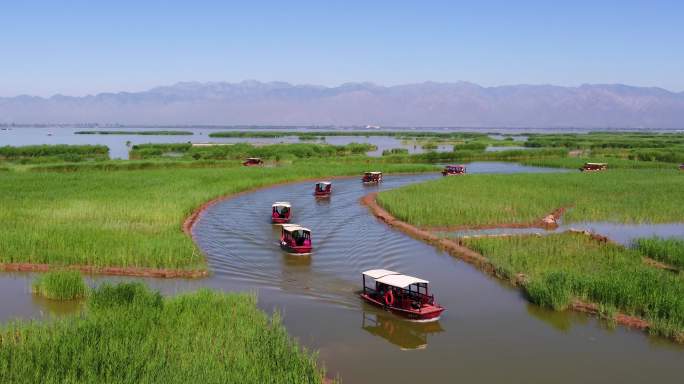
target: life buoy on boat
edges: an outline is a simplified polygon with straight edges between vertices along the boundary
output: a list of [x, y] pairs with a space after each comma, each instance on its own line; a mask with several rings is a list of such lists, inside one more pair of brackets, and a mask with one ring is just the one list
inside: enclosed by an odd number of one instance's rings
[[384, 300], [386, 305], [391, 306], [393, 305], [395, 299], [392, 291], [390, 290], [386, 292], [384, 296]]

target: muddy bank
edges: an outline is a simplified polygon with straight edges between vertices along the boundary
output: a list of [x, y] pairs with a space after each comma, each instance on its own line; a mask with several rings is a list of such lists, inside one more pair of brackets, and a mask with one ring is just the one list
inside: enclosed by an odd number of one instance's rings
[[[518, 287], [524, 287], [527, 280], [525, 274], [519, 274], [511, 279], [498, 274], [496, 266], [483, 255], [464, 246], [457, 241], [438, 237], [429, 231], [412, 225], [397, 219], [377, 203], [377, 193], [370, 193], [361, 198], [361, 203], [367, 206], [373, 215], [388, 225], [401, 231], [414, 238], [430, 243], [471, 264], [490, 275], [505, 280]], [[612, 318], [608, 318], [599, 310], [599, 305], [576, 299], [571, 304], [569, 309], [609, 319], [620, 325], [646, 331], [651, 327], [650, 323], [642, 318], [617, 312]], [[582, 231], [570, 232], [583, 236], [589, 236], [595, 241], [606, 243], [611, 241], [604, 236]], [[680, 334], [672, 337], [676, 342], [684, 343], [684, 335]], [[562, 213], [562, 209], [556, 211]]]
[[198, 278], [205, 277], [209, 274], [207, 270], [189, 270], [177, 269], [155, 268], [131, 267], [102, 267], [83, 265], [70, 265], [64, 266], [34, 263], [1, 263], [0, 270], [7, 272], [47, 272], [51, 270], [57, 270], [61, 269], [76, 270], [86, 274], [90, 274], [120, 276], [147, 277], [164, 278]]

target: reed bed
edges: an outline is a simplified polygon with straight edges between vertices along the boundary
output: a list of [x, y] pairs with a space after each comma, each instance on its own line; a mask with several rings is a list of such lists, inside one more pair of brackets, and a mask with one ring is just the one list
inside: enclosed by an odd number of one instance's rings
[[0, 147], [0, 160], [17, 163], [41, 163], [59, 161], [77, 162], [87, 160], [105, 160], [109, 159], [109, 150], [107, 146], [101, 145], [63, 145], [40, 145], [18, 146], [6, 146]]
[[325, 144], [299, 143], [289, 144], [276, 144], [259, 146], [246, 143], [237, 143], [229, 145], [195, 146], [188, 144], [152, 144], [134, 145], [129, 154], [130, 159], [162, 159], [171, 156], [182, 159], [191, 160], [232, 160], [243, 159], [247, 157], [257, 157], [275, 160], [291, 160], [299, 158], [328, 157], [339, 156], [362, 155], [369, 151], [377, 149], [374, 145], [363, 143], [353, 143], [338, 146]]
[[432, 138], [455, 139], [483, 139], [488, 137], [487, 134], [471, 132], [430, 132], [400, 131], [383, 131], [357, 130], [349, 131], [345, 130], [323, 131], [264, 131], [253, 130], [249, 131], [225, 131], [212, 133], [208, 136], [218, 138], [274, 138], [290, 136], [303, 137], [348, 136], [376, 137], [381, 136], [407, 138]]
[[532, 147], [559, 147], [571, 149], [581, 149], [592, 154], [590, 156], [600, 156], [642, 161], [646, 162], [679, 163], [684, 162], [684, 134], [680, 133], [625, 132], [595, 132], [587, 134], [534, 134], [529, 136], [525, 146]]
[[4, 172], [0, 185], [0, 263], [45, 263], [57, 266], [76, 264], [98, 266], [172, 268], [179, 269], [206, 269], [204, 258], [189, 237], [181, 232], [181, 224], [192, 211], [204, 203], [219, 196], [265, 186], [276, 183], [331, 176], [360, 174], [366, 170], [378, 168], [386, 172], [410, 172], [435, 171], [434, 166], [413, 164], [376, 164], [370, 161], [339, 162], [335, 160], [298, 161], [290, 166], [276, 167], [245, 167], [152, 169], [117, 172], [94, 170], [86, 172]]
[[684, 331], [684, 276], [648, 266], [642, 262], [639, 252], [617, 245], [597, 242], [582, 234], [555, 234], [546, 236], [525, 236], [501, 238], [478, 238], [464, 239], [464, 244], [486, 256], [496, 267], [498, 275], [513, 280], [521, 273], [525, 275], [524, 287], [532, 302], [559, 310], [567, 308], [573, 299], [577, 298], [597, 304], [609, 314], [618, 311], [643, 318], [652, 323], [651, 331], [671, 338]]
[[318, 365], [316, 355], [303, 349], [287, 333], [277, 313], [270, 318], [256, 307], [256, 296], [247, 294], [227, 294], [204, 290], [189, 294], [166, 298], [138, 283], [122, 283], [118, 285], [103, 284], [88, 297], [85, 313], [47, 322], [26, 321], [10, 323], [0, 328], [0, 383], [64, 383], [68, 382], [177, 383], [203, 382], [212, 383], [321, 383], [324, 372]]
[[235, 167], [243, 166], [240, 161], [204, 160], [185, 160], [161, 159], [159, 160], [117, 160], [97, 162], [73, 163], [61, 163], [34, 165], [27, 166], [25, 170], [31, 172], [70, 172], [93, 171], [124, 171], [137, 170], [160, 169], [197, 168], [210, 168], [214, 167], [218, 168]]
[[634, 160], [610, 157], [567, 157], [563, 158], [552, 158], [530, 159], [520, 160], [521, 164], [535, 166], [558, 168], [578, 169], [588, 162], [594, 162], [607, 163], [609, 169], [677, 169], [677, 164], [654, 161], [646, 161]]
[[383, 157], [384, 161], [390, 163], [435, 163], [456, 162], [479, 161], [523, 161], [533, 159], [554, 159], [567, 156], [568, 150], [561, 148], [518, 150], [509, 150], [493, 152], [485, 152], [481, 150], [469, 150], [456, 148], [451, 152], [430, 152], [417, 154], [403, 155], [387, 155]]
[[382, 155], [382, 156], [397, 155], [408, 155], [409, 151], [408, 149], [404, 148], [394, 148], [387, 150], [383, 150]]
[[635, 240], [634, 247], [643, 254], [651, 258], [673, 266], [680, 269], [684, 269], [684, 240], [672, 238], [665, 239], [656, 237], [644, 238]]
[[90, 135], [142, 135], [157, 136], [180, 135], [193, 135], [194, 133], [190, 131], [168, 130], [149, 130], [141, 131], [119, 130], [110, 131], [102, 130], [96, 130], [92, 131], [77, 131], [73, 134]]
[[78, 271], [59, 270], [48, 272], [40, 276], [33, 282], [32, 287], [33, 293], [54, 300], [72, 300], [84, 298], [88, 292], [88, 288], [82, 276]]
[[495, 175], [468, 175], [460, 177], [449, 177], [379, 193], [378, 199], [381, 205], [401, 220], [423, 227], [445, 227], [489, 225], [536, 222], [549, 213], [561, 207], [569, 208], [562, 218], [565, 223], [588, 221], [607, 221], [625, 223], [656, 223], [681, 222], [684, 215], [684, 176], [679, 170], [621, 170], [588, 174], [580, 173], [550, 173]]
[[684, 146], [684, 134], [680, 133], [627, 132], [592, 132], [588, 134], [571, 133], [561, 134], [528, 134], [528, 139], [525, 143], [525, 146], [534, 147], [563, 147], [573, 149], [627, 148], [631, 149], [642, 148], [667, 148], [671, 147]]

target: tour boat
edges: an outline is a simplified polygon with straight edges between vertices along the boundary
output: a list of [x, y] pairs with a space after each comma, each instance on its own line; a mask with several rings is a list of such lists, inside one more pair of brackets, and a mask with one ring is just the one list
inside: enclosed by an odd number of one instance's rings
[[314, 195], [318, 197], [325, 197], [330, 196], [330, 195], [332, 191], [332, 183], [328, 181], [322, 181], [317, 183], [316, 182], [315, 188]]
[[679, 165], [679, 170], [680, 170], [684, 171], [684, 163], [683, 163]]
[[378, 172], [376, 171], [374, 172], [365, 172], [363, 177], [362, 179], [363, 183], [371, 184], [372, 183], [378, 183], [382, 181], [382, 172]]
[[[445, 308], [436, 303], [433, 296], [428, 293], [428, 281], [414, 277], [383, 269], [366, 271], [362, 273], [363, 283], [363, 290], [360, 296], [369, 303], [382, 307], [396, 314], [415, 321], [437, 321]], [[375, 282], [374, 287], [367, 287], [366, 282], [366, 276]]]
[[243, 161], [242, 165], [247, 166], [256, 166], [261, 165], [264, 163], [263, 162], [260, 158], [254, 157], [250, 157], [252, 158], [248, 158], [244, 161]]
[[287, 252], [292, 254], [309, 255], [312, 249], [311, 234], [310, 230], [295, 224], [283, 224], [280, 242], [281, 248]]
[[442, 172], [443, 177], [444, 176], [459, 175], [464, 175], [466, 172], [466, 167], [463, 165], [446, 165]]
[[276, 202], [272, 204], [272, 214], [271, 219], [273, 224], [282, 224], [287, 223], [290, 221], [292, 213], [292, 208], [290, 202]]
[[609, 164], [605, 163], [585, 163], [580, 169], [580, 171], [585, 172], [594, 172], [607, 170]]

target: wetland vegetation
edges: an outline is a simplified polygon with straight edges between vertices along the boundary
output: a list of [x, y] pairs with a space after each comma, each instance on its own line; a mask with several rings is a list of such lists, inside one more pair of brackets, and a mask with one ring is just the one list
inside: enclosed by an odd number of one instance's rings
[[72, 300], [84, 298], [88, 292], [88, 288], [82, 276], [79, 271], [57, 270], [45, 273], [36, 278], [32, 285], [32, 292], [38, 295], [55, 300]]
[[241, 160], [247, 157], [259, 157], [264, 159], [282, 161], [303, 158], [360, 155], [377, 148], [373, 145], [362, 143], [351, 143], [347, 145], [336, 145], [301, 143], [261, 145], [255, 145], [244, 143], [217, 145], [203, 145], [181, 144], [143, 144], [133, 146], [130, 155], [130, 159], [149, 159], [174, 158], [192, 160]]
[[684, 175], [676, 170], [649, 170], [609, 171], [591, 174], [575, 173], [518, 174], [504, 175], [470, 175], [445, 178], [383, 192], [378, 195], [378, 201], [397, 218], [422, 227], [451, 227], [507, 224], [518, 223], [534, 223], [558, 208], [568, 208], [563, 217], [565, 223], [588, 221], [608, 221], [626, 223], [657, 223], [680, 222], [684, 217]]
[[481, 253], [495, 265], [497, 274], [506, 279], [520, 279], [519, 274], [524, 274], [523, 285], [532, 302], [558, 310], [567, 309], [575, 298], [598, 304], [603, 314], [611, 318], [617, 311], [645, 319], [649, 322], [651, 331], [670, 337], [681, 337], [684, 333], [684, 276], [653, 267], [643, 262], [640, 252], [614, 244], [600, 242], [582, 234], [565, 233], [542, 236], [516, 236], [500, 238], [471, 238], [462, 240], [466, 246]]
[[663, 238], [654, 237], [652, 238], [647, 238], [637, 239], [634, 243], [635, 248], [645, 255], [653, 259], [675, 267], [681, 270], [684, 269], [684, 238], [680, 239], [674, 238], [663, 239]]
[[205, 290], [166, 298], [138, 283], [121, 283], [115, 286], [105, 283], [89, 295], [84, 313], [43, 322], [31, 321], [16, 321], [0, 327], [0, 381], [6, 383], [125, 382], [149, 382], [180, 383], [195, 382], [286, 383], [322, 383], [324, 372], [318, 365], [316, 355], [303, 349], [287, 333], [277, 313], [270, 317], [256, 307], [256, 296], [249, 294], [227, 294]]
[[222, 162], [221, 167], [212, 162], [211, 167], [186, 168], [188, 162], [167, 162], [174, 167], [112, 172], [88, 167], [71, 169], [69, 173], [46, 171], [40, 173], [15, 171], [3, 172], [3, 181], [0, 185], [0, 250], [0, 263], [42, 263], [54, 265], [74, 265], [130, 267], [167, 268], [190, 270], [206, 269], [205, 260], [192, 241], [180, 229], [184, 219], [196, 208], [216, 197], [273, 184], [312, 178], [359, 174], [368, 169], [377, 167], [386, 172], [419, 172], [436, 170], [433, 166], [422, 164], [374, 164], [371, 159], [346, 162], [326, 161], [320, 159], [315, 162], [303, 161], [283, 167], [239, 167], [237, 162]]
[[142, 131], [120, 130], [96, 130], [92, 131], [77, 131], [73, 134], [91, 135], [95, 134], [102, 135], [141, 135], [158, 136], [181, 135], [193, 135], [193, 132], [189, 131], [169, 130], [148, 130]]
[[109, 160], [109, 147], [102, 145], [60, 145], [40, 145], [18, 146], [6, 146], [0, 147], [0, 161], [23, 164], [37, 163], [64, 162], [78, 162], [86, 160]]

